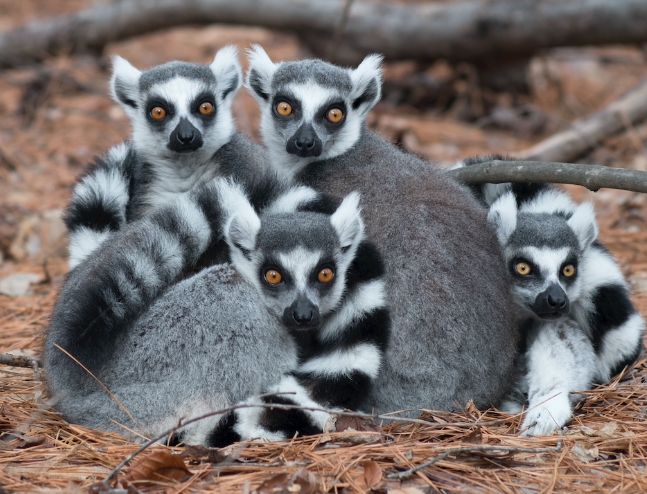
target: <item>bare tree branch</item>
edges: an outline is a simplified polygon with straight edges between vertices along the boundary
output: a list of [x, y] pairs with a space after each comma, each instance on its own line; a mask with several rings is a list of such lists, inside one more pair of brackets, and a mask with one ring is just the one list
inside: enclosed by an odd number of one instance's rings
[[469, 185], [485, 183], [496, 183], [515, 182], [519, 183], [540, 182], [580, 185], [594, 191], [604, 188], [610, 188], [638, 192], [647, 193], [647, 172], [594, 165], [531, 161], [509, 161], [494, 160], [448, 171], [447, 173], [455, 179]]
[[[443, 58], [451, 61], [497, 59], [504, 57], [526, 57], [546, 48], [561, 46], [577, 46], [619, 43], [641, 43], [647, 41], [644, 21], [647, 17], [647, 0], [625, 0], [618, 2], [603, 0], [562, 0], [555, 2], [536, 0], [464, 0], [447, 3], [391, 4], [362, 1], [354, 2], [340, 44], [333, 61], [346, 64], [355, 64], [368, 53], [381, 52], [389, 59], [408, 59], [427, 61]], [[345, 0], [123, 0], [108, 3], [51, 19], [33, 22], [23, 27], [0, 34], [0, 66], [7, 67], [36, 61], [59, 53], [100, 52], [107, 43], [179, 25], [219, 23], [258, 26], [295, 32], [319, 55], [323, 56], [346, 5]]]
[[588, 150], [597, 146], [605, 139], [625, 129], [631, 125], [647, 118], [647, 78], [637, 86], [604, 108], [583, 119], [575, 122], [567, 129], [554, 135], [523, 152], [517, 154], [519, 158], [538, 161], [572, 161]]

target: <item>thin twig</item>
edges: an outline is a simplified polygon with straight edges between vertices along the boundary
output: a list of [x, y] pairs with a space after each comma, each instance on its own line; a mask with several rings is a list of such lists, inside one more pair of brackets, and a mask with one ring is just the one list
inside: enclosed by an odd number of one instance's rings
[[555, 448], [521, 448], [509, 446], [475, 446], [451, 448], [436, 456], [412, 468], [405, 471], [387, 475], [386, 478], [390, 480], [406, 478], [422, 469], [446, 458], [451, 455], [465, 453], [492, 452], [523, 453], [554, 453], [560, 451], [562, 447], [562, 438], [560, 437]]
[[136, 426], [140, 427], [140, 425], [128, 410], [112, 392], [85, 366], [81, 362], [60, 346], [57, 344], [53, 345], [76, 363], [92, 377], [108, 394], [117, 404], [128, 416], [133, 422]]
[[[213, 416], [230, 412], [238, 409], [255, 407], [276, 409], [283, 410], [303, 410], [319, 412], [327, 412], [339, 416], [345, 416], [372, 419], [396, 421], [408, 423], [415, 423], [435, 427], [472, 427], [478, 425], [486, 426], [499, 424], [501, 420], [494, 421], [483, 423], [447, 423], [443, 424], [425, 421], [418, 419], [412, 419], [401, 417], [391, 417], [384, 415], [369, 414], [360, 412], [340, 411], [332, 411], [329, 409], [317, 407], [308, 407], [297, 405], [269, 404], [260, 404], [241, 404], [235, 405], [205, 414], [186, 421], [180, 420], [177, 425], [152, 438], [136, 450], [129, 455], [116, 466], [101, 483], [106, 488], [117, 473], [135, 457], [152, 445], [158, 442], [176, 431], [180, 428], [190, 424]], [[294, 394], [293, 392], [280, 392], [268, 394], [260, 395], [257, 398]], [[512, 420], [515, 416], [510, 417]]]
[[34, 368], [34, 366], [39, 367], [41, 363], [40, 359], [35, 357], [15, 355], [7, 353], [0, 353], [0, 364], [17, 367]]
[[594, 191], [604, 188], [611, 188], [636, 192], [647, 193], [647, 172], [595, 165], [532, 161], [511, 161], [494, 160], [451, 170], [447, 172], [453, 178], [469, 185], [487, 183], [499, 183], [512, 182], [519, 183], [538, 182], [580, 185]]

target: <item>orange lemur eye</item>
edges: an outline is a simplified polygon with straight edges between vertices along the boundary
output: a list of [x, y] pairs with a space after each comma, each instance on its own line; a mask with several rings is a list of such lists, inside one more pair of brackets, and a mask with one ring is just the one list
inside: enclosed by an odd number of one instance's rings
[[213, 109], [213, 105], [208, 102], [204, 102], [200, 105], [199, 109], [200, 113], [204, 115], [208, 115], [212, 113]]
[[562, 271], [563, 275], [567, 277], [572, 277], [575, 273], [575, 268], [574, 266], [569, 264], [570, 265], [565, 266]]
[[163, 119], [166, 115], [166, 110], [159, 106], [157, 106], [152, 109], [150, 113], [153, 118], [157, 120], [159, 120]]
[[287, 116], [291, 114], [292, 112], [292, 106], [288, 103], [284, 101], [282, 101], [277, 104], [276, 109], [280, 116]]
[[318, 274], [318, 280], [322, 283], [327, 283], [331, 281], [333, 279], [334, 275], [333, 271], [329, 268], [323, 268]]
[[334, 108], [329, 110], [327, 114], [327, 118], [330, 122], [337, 123], [343, 118], [343, 113], [340, 109], [336, 108]]
[[276, 270], [272, 269], [271, 269], [267, 271], [266, 271], [264, 276], [266, 281], [270, 284], [272, 285], [276, 285], [280, 283], [282, 279], [281, 273]]
[[515, 268], [516, 270], [519, 274], [524, 276], [530, 274], [531, 270], [531, 269], [530, 265], [524, 262], [520, 262], [516, 264]]

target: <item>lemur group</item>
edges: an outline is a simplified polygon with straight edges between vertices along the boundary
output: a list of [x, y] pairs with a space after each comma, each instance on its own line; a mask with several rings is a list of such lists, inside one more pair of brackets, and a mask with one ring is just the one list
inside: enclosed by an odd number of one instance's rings
[[[566, 192], [547, 184], [485, 184], [471, 189], [451, 179], [445, 171], [390, 144], [366, 128], [366, 116], [381, 97], [381, 56], [370, 55], [356, 68], [344, 68], [319, 60], [273, 62], [259, 45], [248, 50], [248, 73], [243, 77], [235, 47], [221, 48], [210, 65], [174, 61], [142, 71], [115, 56], [110, 93], [132, 121], [132, 136], [93, 162], [76, 184], [64, 218], [69, 231], [69, 271], [50, 320], [44, 356], [49, 388], [59, 412], [70, 422], [121, 433], [136, 440], [157, 436], [180, 422], [237, 405], [243, 406], [183, 426], [167, 441], [221, 447], [245, 439], [277, 440], [327, 431], [339, 410], [386, 412], [422, 409], [452, 410], [467, 403], [524, 414], [519, 433], [536, 436], [562, 427], [571, 420], [576, 393], [606, 381], [635, 360], [641, 350], [644, 320], [631, 304], [629, 288], [616, 261], [600, 242], [592, 204], [576, 204]], [[259, 104], [262, 147], [236, 131], [230, 104], [243, 83]], [[466, 167], [489, 158], [477, 157], [455, 164]]]

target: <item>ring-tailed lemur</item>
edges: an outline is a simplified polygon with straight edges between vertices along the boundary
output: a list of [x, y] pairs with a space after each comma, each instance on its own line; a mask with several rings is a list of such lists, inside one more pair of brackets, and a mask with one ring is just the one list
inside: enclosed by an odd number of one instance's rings
[[[273, 398], [264, 401], [341, 408], [362, 407], [380, 366], [389, 331], [380, 257], [374, 247], [365, 240], [356, 195], [348, 196], [331, 216], [306, 212], [294, 213], [317, 199], [317, 195], [301, 186], [283, 195], [259, 219], [239, 186], [218, 178], [112, 235], [91, 257], [69, 273], [56, 305], [46, 337], [45, 362], [51, 393], [60, 398], [57, 408], [68, 420], [99, 428], [120, 430], [113, 420], [146, 435], [155, 435], [177, 423], [180, 418], [188, 419], [245, 400], [249, 405], [258, 399], [249, 397], [260, 390], [297, 393]], [[214, 417], [186, 427], [179, 436], [184, 442], [222, 445], [244, 437], [287, 438], [296, 433], [321, 432], [329, 413], [245, 408], [224, 417]], [[194, 263], [219, 237], [222, 223], [238, 274], [219, 264], [175, 285], [174, 280]], [[226, 218], [212, 218], [216, 209]]]
[[370, 403], [380, 412], [419, 407], [451, 409], [471, 399], [480, 407], [500, 401], [509, 388], [516, 351], [517, 333], [506, 274], [502, 264], [495, 235], [487, 225], [485, 212], [466, 189], [449, 178], [433, 165], [401, 151], [368, 130], [365, 124], [367, 114], [379, 99], [381, 88], [380, 56], [370, 55], [355, 69], [346, 69], [318, 60], [273, 63], [261, 47], [255, 46], [249, 54], [249, 68], [245, 84], [261, 106], [261, 133], [272, 162], [282, 167], [295, 181], [327, 194], [342, 196], [356, 189], [362, 194], [367, 232], [384, 257], [387, 282], [387, 297], [393, 322], [392, 344], [386, 355], [384, 371], [379, 378]]
[[179, 194], [217, 175], [233, 177], [243, 182], [258, 174], [268, 172], [262, 148], [236, 132], [230, 105], [243, 80], [235, 46], [227, 46], [218, 51], [212, 63], [208, 65], [174, 61], [141, 72], [120, 56], [115, 56], [110, 93], [130, 117], [132, 128], [132, 139], [115, 146], [94, 162], [77, 182], [65, 215], [65, 222], [69, 231], [70, 268], [74, 267], [97, 247], [113, 231], [170, 201]]
[[527, 399], [528, 408], [522, 426], [527, 429], [525, 434], [542, 434], [563, 426], [571, 417], [571, 392], [588, 389], [593, 382], [603, 383], [624, 367], [635, 361], [642, 347], [643, 319], [630, 302], [628, 286], [615, 260], [596, 238], [598, 232], [592, 203], [575, 205], [567, 194], [544, 184], [525, 185], [517, 195], [512, 184], [496, 186], [487, 183], [481, 196], [485, 201], [496, 199], [496, 190], [502, 192], [491, 207], [488, 218], [496, 230], [512, 283], [513, 298], [518, 308], [518, 317], [523, 335], [518, 364], [521, 375], [517, 393], [504, 402], [503, 408], [512, 412], [520, 412]]

